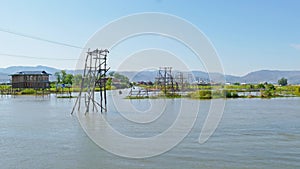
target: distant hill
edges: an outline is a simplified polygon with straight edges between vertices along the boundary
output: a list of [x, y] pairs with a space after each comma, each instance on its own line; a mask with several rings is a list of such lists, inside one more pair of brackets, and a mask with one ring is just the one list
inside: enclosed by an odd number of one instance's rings
[[[209, 79], [216, 82], [224, 81], [224, 77], [222, 74], [218, 73], [211, 73], [209, 78], [209, 76], [208, 73], [201, 71], [193, 71], [189, 72], [183, 72], [183, 76], [184, 80], [191, 82], [196, 81], [209, 81]], [[156, 71], [146, 71], [138, 72], [124, 71], [120, 71], [122, 72], [117, 72], [128, 77], [131, 81], [136, 81], [134, 82], [141, 81], [154, 81], [156, 76], [158, 75], [158, 72]], [[227, 81], [234, 82], [238, 82], [240, 81], [240, 77], [228, 75], [225, 75], [226, 82]], [[173, 74], [176, 76], [174, 77], [178, 77], [178, 71], [174, 71]]]
[[22, 71], [43, 71], [43, 70], [49, 73], [54, 74], [56, 72], [60, 71], [60, 70], [55, 68], [44, 66], [38, 65], [40, 66], [13, 66], [5, 68], [0, 68], [0, 72], [2, 73], [11, 74], [16, 73]]
[[131, 71], [119, 71], [121, 72], [117, 72], [119, 73], [126, 76], [131, 80], [129, 81], [136, 81], [134, 82], [143, 81], [155, 81], [155, 77], [157, 76], [157, 71], [143, 71], [139, 72]]
[[[191, 71], [189, 74], [192, 74], [194, 78], [193, 80], [200, 81], [209, 81], [209, 79], [210, 79], [215, 82], [219, 82], [223, 81], [224, 77], [225, 77], [226, 82], [233, 83], [257, 83], [266, 82], [275, 84], [283, 77], [288, 79], [288, 83], [291, 84], [300, 84], [300, 71], [289, 71], [267, 70], [260, 70], [262, 71], [258, 71], [252, 72], [244, 76], [223, 75], [219, 73], [211, 73], [209, 77], [208, 73], [201, 71]], [[132, 81], [154, 81], [156, 76], [158, 75], [157, 71], [150, 71], [134, 72], [127, 71], [123, 72], [118, 72], [128, 77]], [[185, 72], [185, 79], [189, 78], [187, 74], [188, 74], [188, 72]], [[174, 71], [174, 74], [176, 74], [176, 71]]]
[[[242, 83], [257, 83], [264, 82], [273, 83], [277, 83], [278, 80], [283, 77], [288, 79], [288, 84], [300, 84], [300, 71], [290, 71], [268, 70], [261, 70], [259, 71], [252, 72], [244, 76], [237, 76], [227, 75], [223, 76], [222, 74], [218, 73], [212, 73], [210, 78], [212, 81], [219, 82], [225, 77], [226, 82], [233, 83], [237, 82]], [[0, 83], [7, 82], [10, 80], [9, 75], [17, 72], [24, 71], [34, 71], [43, 70], [54, 75], [55, 72], [59, 72], [60, 70], [52, 67], [42, 66], [14, 66], [6, 68], [0, 68]], [[157, 76], [158, 72], [154, 70], [147, 71], [143, 71], [139, 72], [131, 71], [122, 71], [117, 73], [123, 74], [128, 77], [132, 81], [155, 81], [155, 77]], [[189, 72], [184, 72], [185, 79], [191, 81], [191, 80], [196, 81], [202, 80], [203, 81], [208, 81], [209, 79], [208, 73], [201, 71], [193, 71]], [[55, 80], [55, 76], [50, 76], [50, 80], [53, 81]], [[73, 73], [75, 70], [65, 70], [69, 73]], [[192, 74], [194, 78], [193, 80], [187, 75]], [[173, 72], [175, 75], [179, 72], [175, 71]]]
[[[54, 75], [55, 71], [56, 72], [62, 71], [58, 69], [52, 67], [44, 66], [38, 65], [40, 66], [13, 66], [5, 68], [0, 68], [0, 83], [8, 82], [10, 80], [10, 76], [8, 75], [23, 71], [46, 71], [46, 72], [51, 74]], [[53, 76], [50, 76], [50, 81], [54, 81], [55, 79], [55, 77]], [[71, 70], [66, 70], [67, 73], [73, 73], [73, 71]]]
[[278, 80], [283, 77], [288, 79], [288, 83], [293, 84], [300, 84], [300, 71], [287, 71], [269, 70], [262, 70], [258, 71], [252, 72], [242, 77], [241, 76], [240, 82], [251, 83], [267, 82], [270, 83], [277, 83]]
[[5, 73], [0, 72], [0, 83], [5, 83], [9, 82], [10, 78], [8, 75], [10, 75]]

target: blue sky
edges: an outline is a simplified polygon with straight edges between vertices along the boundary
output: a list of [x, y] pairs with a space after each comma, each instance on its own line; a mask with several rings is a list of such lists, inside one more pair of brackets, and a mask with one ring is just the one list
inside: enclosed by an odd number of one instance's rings
[[[32, 0], [25, 1], [11, 0], [2, 0], [0, 14], [0, 67], [6, 67], [14, 65], [45, 65], [59, 68], [74, 69], [82, 49], [80, 49], [51, 43], [21, 36], [15, 34], [22, 34], [49, 40], [83, 47], [90, 37], [103, 26], [123, 16], [143, 12], [162, 12], [178, 16], [193, 24], [205, 34], [216, 48], [226, 74], [243, 75], [252, 71], [264, 69], [293, 70], [300, 70], [300, 1], [296, 0], [242, 0], [195, 1], [173, 0], [159, 0], [87, 1], [81, 0], [75, 1], [67, 0], [63, 1], [57, 0], [46, 1]], [[188, 54], [183, 58], [189, 62]], [[117, 65], [112, 62], [112, 68]], [[14, 32], [14, 34], [7, 33], [7, 31]], [[30, 57], [16, 57], [20, 55]], [[118, 52], [123, 52], [121, 47]]]

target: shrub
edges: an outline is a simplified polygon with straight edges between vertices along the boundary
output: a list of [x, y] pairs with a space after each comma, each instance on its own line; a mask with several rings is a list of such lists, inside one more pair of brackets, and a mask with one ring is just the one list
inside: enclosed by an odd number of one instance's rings
[[224, 96], [227, 98], [238, 98], [239, 96], [237, 92], [236, 91], [232, 92], [228, 91], [224, 91]]
[[200, 90], [189, 94], [188, 97], [190, 97], [196, 99], [211, 99], [212, 97], [212, 92], [209, 90]]
[[33, 89], [25, 89], [21, 91], [22, 96], [24, 93], [24, 95], [27, 94], [34, 94], [37, 92]]
[[296, 87], [295, 90], [295, 95], [300, 96], [300, 87]]

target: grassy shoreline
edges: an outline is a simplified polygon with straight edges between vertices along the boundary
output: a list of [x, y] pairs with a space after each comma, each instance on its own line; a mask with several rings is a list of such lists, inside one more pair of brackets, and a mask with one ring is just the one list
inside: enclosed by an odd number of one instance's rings
[[[177, 93], [173, 94], [169, 93], [166, 94], [160, 93], [156, 95], [144, 96], [128, 96], [124, 99], [157, 99], [164, 98], [168, 99], [183, 98], [197, 99], [201, 100], [216, 99], [225, 98], [223, 99], [232, 98], [232, 99], [239, 98], [271, 98], [294, 97], [300, 97], [300, 85], [276, 86], [268, 84], [263, 85], [261, 84], [254, 85], [248, 84], [250, 85], [232, 85], [226, 86], [222, 85], [210, 86], [200, 86], [187, 89], [185, 96]], [[7, 85], [0, 85], [0, 95], [9, 95], [7, 94], [16, 95], [31, 95], [56, 94], [62, 94], [57, 98], [75, 98], [75, 96], [72, 96], [71, 93], [80, 91], [80, 87], [62, 88], [51, 88], [43, 90], [28, 89], [16, 90], [12, 91], [11, 87]], [[151, 86], [140, 86], [150, 91], [151, 91]], [[107, 90], [116, 90], [113, 88], [107, 88]], [[100, 91], [100, 88], [96, 88], [95, 91]]]

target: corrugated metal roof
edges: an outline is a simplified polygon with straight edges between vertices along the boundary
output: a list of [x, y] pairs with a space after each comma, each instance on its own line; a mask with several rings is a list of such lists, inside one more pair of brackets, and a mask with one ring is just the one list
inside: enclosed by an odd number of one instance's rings
[[18, 72], [16, 73], [11, 75], [11, 76], [14, 75], [50, 75], [52, 74], [45, 72], [47, 71], [20, 71], [22, 72]]

